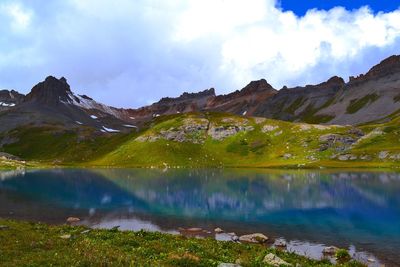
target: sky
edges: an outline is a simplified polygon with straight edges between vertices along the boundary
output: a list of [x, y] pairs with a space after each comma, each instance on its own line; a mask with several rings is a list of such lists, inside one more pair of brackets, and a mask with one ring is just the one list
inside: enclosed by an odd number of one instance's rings
[[88, 95], [101, 102], [118, 107], [138, 107], [152, 103], [166, 96], [175, 97], [184, 92], [194, 92], [214, 87], [218, 94], [225, 94], [242, 88], [252, 80], [264, 78], [276, 88], [320, 83], [337, 74], [344, 78], [366, 72], [371, 67], [390, 55], [400, 54], [400, 2], [392, 0], [368, 1], [326, 0], [125, 0], [0, 0], [0, 88], [17, 90], [27, 94], [32, 87], [49, 75], [66, 77], [74, 92]]

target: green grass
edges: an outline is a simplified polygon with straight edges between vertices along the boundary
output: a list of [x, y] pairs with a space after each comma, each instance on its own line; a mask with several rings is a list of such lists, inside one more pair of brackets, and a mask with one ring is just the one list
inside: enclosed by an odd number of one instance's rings
[[299, 97], [294, 101], [292, 102], [290, 106], [285, 109], [285, 113], [286, 112], [290, 114], [294, 115], [295, 111], [302, 105], [305, 100], [303, 97]]
[[[217, 266], [220, 262], [233, 263], [240, 261], [241, 266], [267, 266], [262, 261], [265, 255], [271, 252], [293, 265], [300, 264], [300, 266], [333, 266], [327, 260], [321, 261], [312, 260], [294, 254], [267, 248], [265, 246], [216, 241], [212, 239], [197, 239], [155, 232], [154, 233], [142, 231], [137, 232], [112, 230], [90, 230], [84, 227], [60, 226], [50, 226], [45, 224], [22, 222], [6, 220], [0, 220], [0, 225], [9, 227], [0, 230], [0, 266]], [[340, 266], [364, 266], [351, 260], [351, 262], [344, 263]], [[71, 237], [65, 239], [61, 236]]]
[[[203, 144], [194, 144], [190, 142], [179, 142], [160, 139], [154, 142], [143, 142], [132, 139], [126, 142], [110, 153], [90, 164], [100, 166], [120, 166], [127, 167], [150, 166], [161, 167], [165, 166], [178, 167], [240, 167], [260, 167], [293, 166], [300, 164], [306, 164], [310, 162], [307, 158], [314, 155], [318, 157], [328, 157], [333, 153], [329, 151], [322, 153], [318, 152], [320, 144], [318, 140], [320, 136], [332, 132], [343, 133], [349, 128], [345, 127], [332, 127], [325, 129], [319, 129], [312, 126], [306, 126], [307, 130], [301, 128], [305, 125], [273, 120], [267, 120], [258, 124], [255, 119], [225, 114], [217, 114], [213, 113], [203, 114], [194, 113], [168, 117], [160, 121], [151, 128], [141, 133], [141, 136], [153, 136], [171, 128], [178, 129], [186, 119], [207, 119], [212, 125], [229, 127], [231, 125], [242, 125], [251, 126], [254, 130], [241, 132], [222, 140], [214, 140], [204, 131], [196, 134], [205, 140]], [[277, 128], [272, 131], [263, 133], [262, 129], [266, 124]], [[284, 158], [285, 154], [293, 155], [290, 159]]]
[[379, 97], [378, 95], [374, 93], [375, 94], [369, 94], [360, 99], [355, 99], [351, 100], [349, 105], [346, 110], [347, 113], [349, 114], [353, 114], [355, 113], [367, 105], [376, 101]]

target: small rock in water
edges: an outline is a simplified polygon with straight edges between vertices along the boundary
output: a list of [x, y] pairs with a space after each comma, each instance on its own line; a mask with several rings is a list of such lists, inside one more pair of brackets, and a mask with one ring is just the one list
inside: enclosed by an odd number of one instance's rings
[[239, 237], [236, 235], [234, 235], [231, 237], [232, 241], [237, 242], [239, 241]]
[[6, 230], [10, 228], [9, 226], [4, 225], [0, 225], [0, 230]]
[[220, 228], [215, 228], [214, 231], [216, 233], [223, 233], [224, 231]]
[[333, 255], [340, 249], [334, 246], [328, 246], [330, 247], [325, 247], [322, 252], [323, 254], [332, 255]]
[[268, 239], [268, 237], [260, 233], [253, 233], [255, 234], [244, 235], [239, 237], [239, 241], [243, 242], [252, 243], [265, 243]]
[[217, 266], [220, 267], [240, 267], [242, 266], [238, 264], [228, 263], [221, 263]]
[[263, 262], [268, 264], [274, 266], [278, 267], [283, 265], [286, 266], [292, 266], [292, 265], [283, 260], [277, 256], [271, 253], [269, 253], [264, 257]]
[[111, 231], [115, 231], [115, 232], [119, 230], [120, 226], [118, 225], [116, 226], [115, 226], [110, 229]]
[[277, 239], [279, 240], [276, 240], [274, 245], [277, 247], [281, 247], [282, 248], [287, 246], [287, 245], [286, 241], [282, 239]]
[[219, 241], [233, 241], [232, 238], [232, 236], [225, 233], [215, 233], [215, 239]]
[[70, 239], [71, 237], [71, 235], [69, 234], [64, 235], [60, 236], [60, 238], [65, 239]]
[[71, 217], [67, 218], [66, 222], [69, 223], [75, 223], [80, 221], [80, 219], [76, 217]]

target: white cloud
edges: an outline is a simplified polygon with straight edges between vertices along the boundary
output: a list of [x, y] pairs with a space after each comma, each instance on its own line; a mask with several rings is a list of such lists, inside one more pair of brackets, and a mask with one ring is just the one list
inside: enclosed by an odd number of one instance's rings
[[32, 12], [29, 10], [24, 8], [21, 4], [17, 3], [8, 3], [0, 5], [0, 14], [11, 17], [11, 21], [10, 21], [12, 29], [16, 31], [26, 30], [27, 28], [30, 24], [32, 17]]
[[277, 88], [282, 86], [320, 82], [336, 74], [345, 77], [363, 72], [383, 58], [400, 50], [400, 10], [387, 13], [374, 14], [367, 8], [349, 11], [342, 8], [335, 8], [328, 11], [310, 10], [301, 18], [290, 12], [284, 12], [275, 6], [275, 0], [135, 0], [86, 0], [53, 0], [44, 5], [37, 1], [21, 0], [17, 1], [1, 0], [0, 10], [0, 87], [18, 89], [26, 93], [36, 83], [48, 75], [66, 76], [74, 89], [109, 104], [126, 107], [147, 104], [149, 99], [158, 99], [164, 96], [176, 96], [185, 91], [194, 91], [215, 87], [220, 94], [241, 88], [251, 80], [265, 78]]
[[[328, 75], [333, 75], [332, 70], [343, 75], [343, 66], [360, 57], [371, 47], [380, 48], [391, 45], [395, 42], [400, 35], [400, 10], [389, 13], [379, 13], [375, 15], [367, 6], [350, 12], [340, 7], [327, 11], [309, 10], [304, 17], [298, 17], [291, 12], [284, 12], [276, 8], [273, 1], [235, 1], [232, 6], [231, 1], [215, 0], [213, 1], [197, 1], [185, 12], [181, 16], [181, 28], [177, 31], [184, 41], [189, 40], [195, 42], [200, 39], [220, 38], [219, 48], [222, 58], [220, 70], [229, 73], [237, 86], [241, 85], [252, 79], [265, 77], [275, 86], [280, 86], [297, 82], [304, 76], [303, 83], [310, 82], [306, 77], [311, 69], [324, 62], [330, 62], [333, 67]], [[318, 69], [314, 76], [314, 82], [327, 78], [327, 73], [322, 69]]]

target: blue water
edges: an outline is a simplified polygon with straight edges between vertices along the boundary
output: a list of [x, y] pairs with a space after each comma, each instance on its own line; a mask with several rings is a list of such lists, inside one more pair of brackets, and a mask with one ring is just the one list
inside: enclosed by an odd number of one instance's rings
[[82, 219], [82, 223], [96, 227], [111, 227], [117, 225], [124, 229], [144, 229], [174, 232], [180, 227], [200, 227], [211, 230], [217, 227], [239, 234], [262, 232], [272, 238], [285, 238], [292, 246], [293, 250], [311, 251], [329, 245], [350, 248], [362, 254], [365, 258], [374, 257], [390, 266], [398, 265], [397, 253], [400, 249], [400, 174], [395, 172], [387, 172], [335, 170], [305, 171], [275, 170], [245, 170], [239, 169], [217, 170], [169, 170], [165, 171], [141, 169], [125, 170], [121, 169], [93, 170], [52, 170], [0, 172], [0, 217], [55, 223], [64, 223], [67, 217], [76, 216]]

